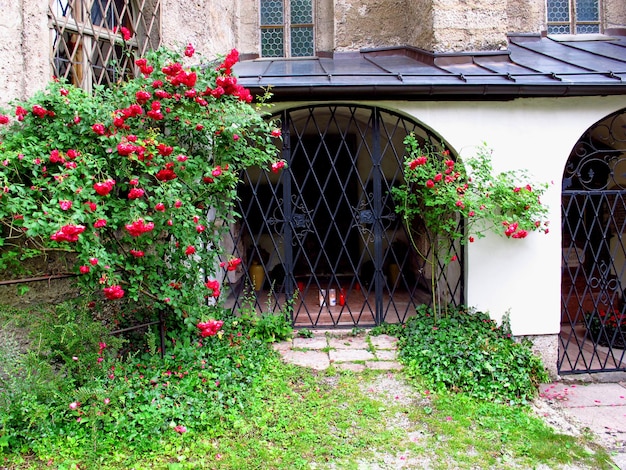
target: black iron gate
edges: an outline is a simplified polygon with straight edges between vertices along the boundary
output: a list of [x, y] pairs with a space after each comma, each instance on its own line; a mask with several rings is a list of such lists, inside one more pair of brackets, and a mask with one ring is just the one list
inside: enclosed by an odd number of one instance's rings
[[626, 135], [624, 124], [624, 112], [612, 115], [589, 129], [577, 144], [569, 159], [564, 175], [562, 197], [562, 290], [561, 329], [558, 367], [561, 374], [626, 370], [625, 344], [626, 330]]
[[[283, 136], [282, 157], [289, 166], [279, 174], [252, 168], [243, 175], [239, 195], [240, 225], [233, 228], [232, 253], [242, 257], [244, 269], [239, 279], [230, 279], [229, 306], [240, 310], [253, 308], [257, 311], [290, 311], [295, 327], [361, 327], [401, 322], [414, 313], [417, 305], [431, 303], [431, 272], [421, 255], [430, 256], [430, 244], [425, 237], [417, 237], [419, 252], [412, 247], [405, 227], [396, 215], [390, 189], [403, 180], [404, 137], [412, 131], [423, 141], [435, 146], [441, 145], [433, 134], [401, 116], [372, 107], [340, 105], [319, 105], [286, 110], [276, 117], [281, 119]], [[448, 294], [448, 301], [456, 305], [464, 302], [461, 263], [456, 268], [442, 273], [437, 281]]]

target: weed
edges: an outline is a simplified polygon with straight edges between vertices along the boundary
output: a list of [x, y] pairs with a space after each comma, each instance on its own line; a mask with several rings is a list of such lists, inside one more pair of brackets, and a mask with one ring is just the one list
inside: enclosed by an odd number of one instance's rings
[[306, 338], [311, 338], [314, 336], [312, 331], [308, 329], [304, 328], [302, 328], [297, 331], [299, 337]]

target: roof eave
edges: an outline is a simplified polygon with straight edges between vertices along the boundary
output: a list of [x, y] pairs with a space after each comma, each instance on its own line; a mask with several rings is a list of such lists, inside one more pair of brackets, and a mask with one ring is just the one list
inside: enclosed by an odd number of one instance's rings
[[246, 85], [253, 95], [263, 95], [269, 88], [273, 101], [318, 100], [362, 100], [366, 99], [405, 100], [435, 99], [446, 100], [474, 100], [478, 98], [498, 100], [508, 100], [524, 97], [566, 97], [622, 95], [626, 93], [626, 83], [609, 85], [603, 84], [591, 84], [515, 85], [471, 84], [455, 85], [373, 85], [333, 86], [323, 85], [280, 86], [276, 87]]

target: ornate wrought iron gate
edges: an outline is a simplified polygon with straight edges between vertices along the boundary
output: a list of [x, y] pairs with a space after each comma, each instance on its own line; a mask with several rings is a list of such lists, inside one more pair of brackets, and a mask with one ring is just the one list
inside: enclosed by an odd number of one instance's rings
[[[431, 272], [423, 258], [412, 247], [405, 227], [396, 215], [390, 189], [403, 180], [404, 137], [412, 131], [423, 141], [436, 146], [440, 143], [433, 134], [398, 115], [370, 107], [323, 105], [286, 110], [279, 115], [283, 134], [282, 155], [289, 167], [278, 174], [255, 169], [245, 172], [239, 192], [240, 226], [233, 230], [232, 251], [243, 258], [244, 270], [240, 279], [231, 279], [230, 307], [241, 310], [252, 306], [257, 310], [290, 311], [295, 327], [360, 327], [405, 321], [419, 304], [430, 303]], [[459, 305], [463, 300], [462, 271], [444, 272], [436, 282], [447, 287], [450, 302]], [[423, 255], [430, 255], [430, 243], [423, 237], [418, 240], [419, 250]]]
[[578, 143], [570, 157], [564, 174], [562, 196], [562, 304], [560, 346], [558, 366], [560, 374], [626, 370], [625, 342], [626, 334], [626, 197], [626, 113], [622, 112], [608, 117], [588, 130]]

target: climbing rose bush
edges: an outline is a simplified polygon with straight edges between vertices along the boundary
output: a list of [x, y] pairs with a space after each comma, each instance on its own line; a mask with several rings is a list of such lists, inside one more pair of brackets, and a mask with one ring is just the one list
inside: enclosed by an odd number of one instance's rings
[[[406, 152], [404, 163], [404, 184], [392, 189], [397, 211], [402, 217], [409, 231], [413, 246], [431, 267], [432, 305], [437, 317], [441, 309], [441, 295], [438, 280], [449, 263], [457, 261], [456, 253], [459, 244], [469, 243], [491, 231], [512, 239], [524, 239], [531, 231], [549, 232], [547, 216], [548, 208], [541, 203], [541, 197], [547, 188], [547, 184], [532, 184], [526, 171], [512, 171], [494, 174], [489, 149], [483, 145], [473, 158], [453, 160], [448, 149], [422, 145], [413, 133], [405, 137]], [[430, 244], [430, 249], [423, 253], [417, 245], [414, 232], [426, 236]]]
[[181, 53], [163, 48], [135, 61], [137, 77], [112, 88], [97, 88], [91, 95], [67, 83], [55, 81], [29, 99], [0, 114], [0, 210], [2, 257], [13, 256], [17, 250], [40, 253], [62, 251], [75, 258], [74, 273], [83, 292], [100, 292], [108, 300], [127, 298], [174, 310], [192, 329], [203, 316], [202, 305], [220, 296], [222, 275], [239, 263], [222, 254], [221, 241], [235, 217], [234, 206], [238, 176], [244, 167], [257, 166], [278, 171], [284, 167], [284, 162], [276, 159], [276, 144], [281, 132], [261, 111], [263, 103], [254, 104], [249, 91], [237, 83], [231, 71], [239, 56], [234, 49], [221, 60], [210, 62], [197, 55], [190, 44]]
[[[462, 243], [475, 241], [475, 237], [483, 237], [489, 230], [513, 239], [525, 238], [531, 231], [549, 232], [547, 216], [548, 208], [541, 203], [541, 197], [547, 188], [547, 184], [532, 184], [526, 171], [511, 171], [494, 174], [489, 150], [485, 145], [479, 148], [476, 156], [463, 160], [453, 160], [448, 150], [422, 146], [413, 133], [404, 140], [406, 147], [404, 184], [393, 190], [397, 210], [406, 221], [421, 220], [432, 240], [438, 240], [443, 250], [449, 250], [454, 240]], [[459, 224], [461, 220], [464, 224], [464, 231]]]

